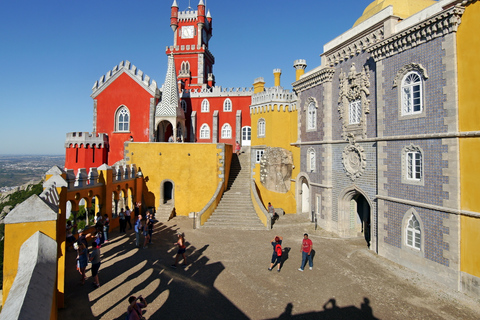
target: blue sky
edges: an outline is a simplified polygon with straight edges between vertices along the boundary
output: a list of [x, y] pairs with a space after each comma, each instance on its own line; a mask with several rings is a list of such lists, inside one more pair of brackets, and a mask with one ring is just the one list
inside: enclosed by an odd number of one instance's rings
[[[0, 111], [1, 127], [0, 154], [64, 154], [65, 133], [76, 131], [92, 131], [93, 115], [93, 101], [90, 96], [92, 86], [98, 79], [121, 61], [128, 60], [161, 85], [164, 81], [167, 65], [166, 46], [173, 45], [173, 33], [170, 27], [170, 10], [173, 0], [49, 0], [45, 1], [31, 0], [0, 1]], [[213, 36], [210, 42], [210, 50], [216, 58], [214, 69], [217, 85], [224, 87], [251, 87], [255, 78], [264, 77], [267, 86], [273, 86], [273, 69], [282, 68], [281, 86], [290, 90], [295, 76], [293, 60], [307, 59], [307, 71], [319, 66], [323, 45], [349, 29], [372, 0], [323, 1], [319, 0], [204, 0], [213, 18]], [[180, 10], [186, 10], [189, 0], [177, 0]], [[195, 9], [200, 0], [191, 0], [191, 6]]]

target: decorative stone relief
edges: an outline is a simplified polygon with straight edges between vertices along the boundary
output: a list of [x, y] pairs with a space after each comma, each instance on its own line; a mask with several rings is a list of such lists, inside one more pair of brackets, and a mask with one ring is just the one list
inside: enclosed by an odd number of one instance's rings
[[418, 72], [422, 77], [425, 80], [429, 78], [429, 77], [426, 70], [421, 64], [415, 63], [410, 63], [401, 68], [397, 73], [392, 86], [394, 88], [401, 84], [402, 81], [404, 76], [409, 72], [414, 71]]
[[276, 147], [277, 148], [267, 147], [265, 150], [260, 162], [260, 181], [267, 190], [282, 193], [287, 193], [290, 189], [290, 181], [292, 173], [293, 161], [293, 157], [291, 152], [285, 149]]
[[[366, 114], [369, 114], [370, 100], [366, 98], [370, 93], [368, 88], [370, 87], [369, 74], [369, 69], [367, 64], [358, 74], [356, 71], [355, 64], [353, 63], [347, 76], [341, 69], [339, 77], [339, 89], [338, 110], [340, 115], [340, 119], [343, 121], [343, 130], [342, 137], [346, 139], [349, 134], [359, 135], [366, 139]], [[360, 101], [360, 113], [358, 116], [358, 122], [351, 124], [349, 112], [351, 102]]]
[[366, 155], [364, 150], [361, 146], [356, 143], [353, 135], [349, 135], [348, 139], [350, 143], [344, 149], [342, 155], [344, 168], [348, 177], [353, 181], [354, 181], [362, 175], [366, 167]]

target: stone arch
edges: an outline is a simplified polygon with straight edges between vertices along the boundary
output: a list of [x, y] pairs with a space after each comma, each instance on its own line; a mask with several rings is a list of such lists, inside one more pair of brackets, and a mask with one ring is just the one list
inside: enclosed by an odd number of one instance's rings
[[364, 191], [355, 185], [345, 189], [339, 194], [338, 201], [338, 231], [340, 236], [345, 237], [356, 237], [363, 236], [365, 239], [369, 248], [371, 243], [373, 210], [374, 207], [372, 201]]
[[312, 198], [310, 189], [311, 183], [310, 179], [307, 173], [302, 172], [297, 175], [296, 182], [296, 187], [297, 209], [297, 213], [303, 213], [307, 215], [310, 220], [313, 220], [313, 212], [311, 208], [312, 201], [311, 200]]
[[170, 121], [166, 120], [162, 120], [156, 124], [156, 141], [159, 142], [168, 142], [169, 137], [174, 135], [174, 130], [173, 125]]

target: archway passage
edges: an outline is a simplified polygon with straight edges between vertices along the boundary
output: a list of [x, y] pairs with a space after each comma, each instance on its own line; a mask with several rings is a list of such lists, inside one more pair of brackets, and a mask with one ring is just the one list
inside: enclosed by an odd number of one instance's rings
[[368, 247], [370, 247], [371, 239], [371, 209], [369, 204], [365, 197], [362, 194], [358, 193], [351, 199], [351, 217], [356, 217], [356, 222], [354, 227], [356, 228], [359, 235], [364, 237], [364, 238], [367, 243]]
[[170, 202], [173, 198], [173, 184], [170, 182], [168, 181], [164, 183], [163, 194], [163, 203], [166, 204]]
[[167, 121], [164, 120], [159, 123], [157, 127], [157, 132], [156, 141], [159, 142], [168, 142], [169, 138], [174, 135], [173, 134], [173, 127], [171, 123]]
[[301, 201], [302, 199], [301, 209], [302, 213], [306, 213], [309, 214], [310, 212], [310, 188], [307, 181], [304, 178], [301, 185]]

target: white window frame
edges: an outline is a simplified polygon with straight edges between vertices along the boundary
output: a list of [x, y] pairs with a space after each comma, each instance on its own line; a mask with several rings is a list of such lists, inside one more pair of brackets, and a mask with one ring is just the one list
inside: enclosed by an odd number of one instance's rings
[[314, 101], [310, 101], [309, 105], [308, 103], [307, 114], [307, 130], [316, 130], [317, 126], [317, 107], [315, 102]]
[[202, 101], [201, 108], [201, 112], [210, 112], [210, 104], [208, 100], [209, 99], [205, 99]]
[[232, 137], [232, 130], [231, 126], [227, 123], [226, 123], [222, 126], [221, 133], [221, 138], [224, 139], [231, 139]]
[[210, 127], [207, 125], [209, 124], [203, 123], [200, 129], [200, 139], [209, 139], [210, 137]]
[[258, 120], [257, 127], [257, 136], [260, 137], [265, 137], [265, 133], [266, 129], [265, 130], [266, 125], [265, 123], [265, 119], [262, 118]]
[[349, 104], [349, 124], [351, 125], [360, 124], [362, 116], [362, 104], [361, 100], [356, 100], [354, 101], [350, 101]]
[[412, 213], [406, 224], [405, 229], [405, 245], [410, 248], [420, 251], [422, 247], [422, 232], [421, 228], [420, 223], [416, 217], [415, 214]]
[[264, 153], [264, 150], [262, 149], [257, 149], [255, 153], [255, 163], [260, 163], [262, 157]]
[[231, 112], [233, 110], [232, 103], [231, 99], [230, 98], [226, 98], [224, 101], [223, 106], [223, 111], [226, 112]]
[[401, 108], [403, 116], [421, 114], [423, 111], [423, 86], [422, 75], [416, 71], [413, 71], [406, 73], [402, 80], [401, 89]]
[[307, 151], [307, 169], [309, 173], [312, 172], [316, 172], [316, 153], [315, 149], [311, 148], [310, 147]]
[[423, 157], [422, 153], [418, 150], [416, 151], [408, 151], [406, 154], [406, 179], [411, 180], [417, 181], [421, 181], [423, 177]]
[[[115, 126], [116, 132], [130, 132], [130, 114], [129, 110], [126, 106], [122, 106], [118, 108], [118, 109], [115, 116]], [[125, 117], [126, 115], [126, 119], [125, 121]]]

